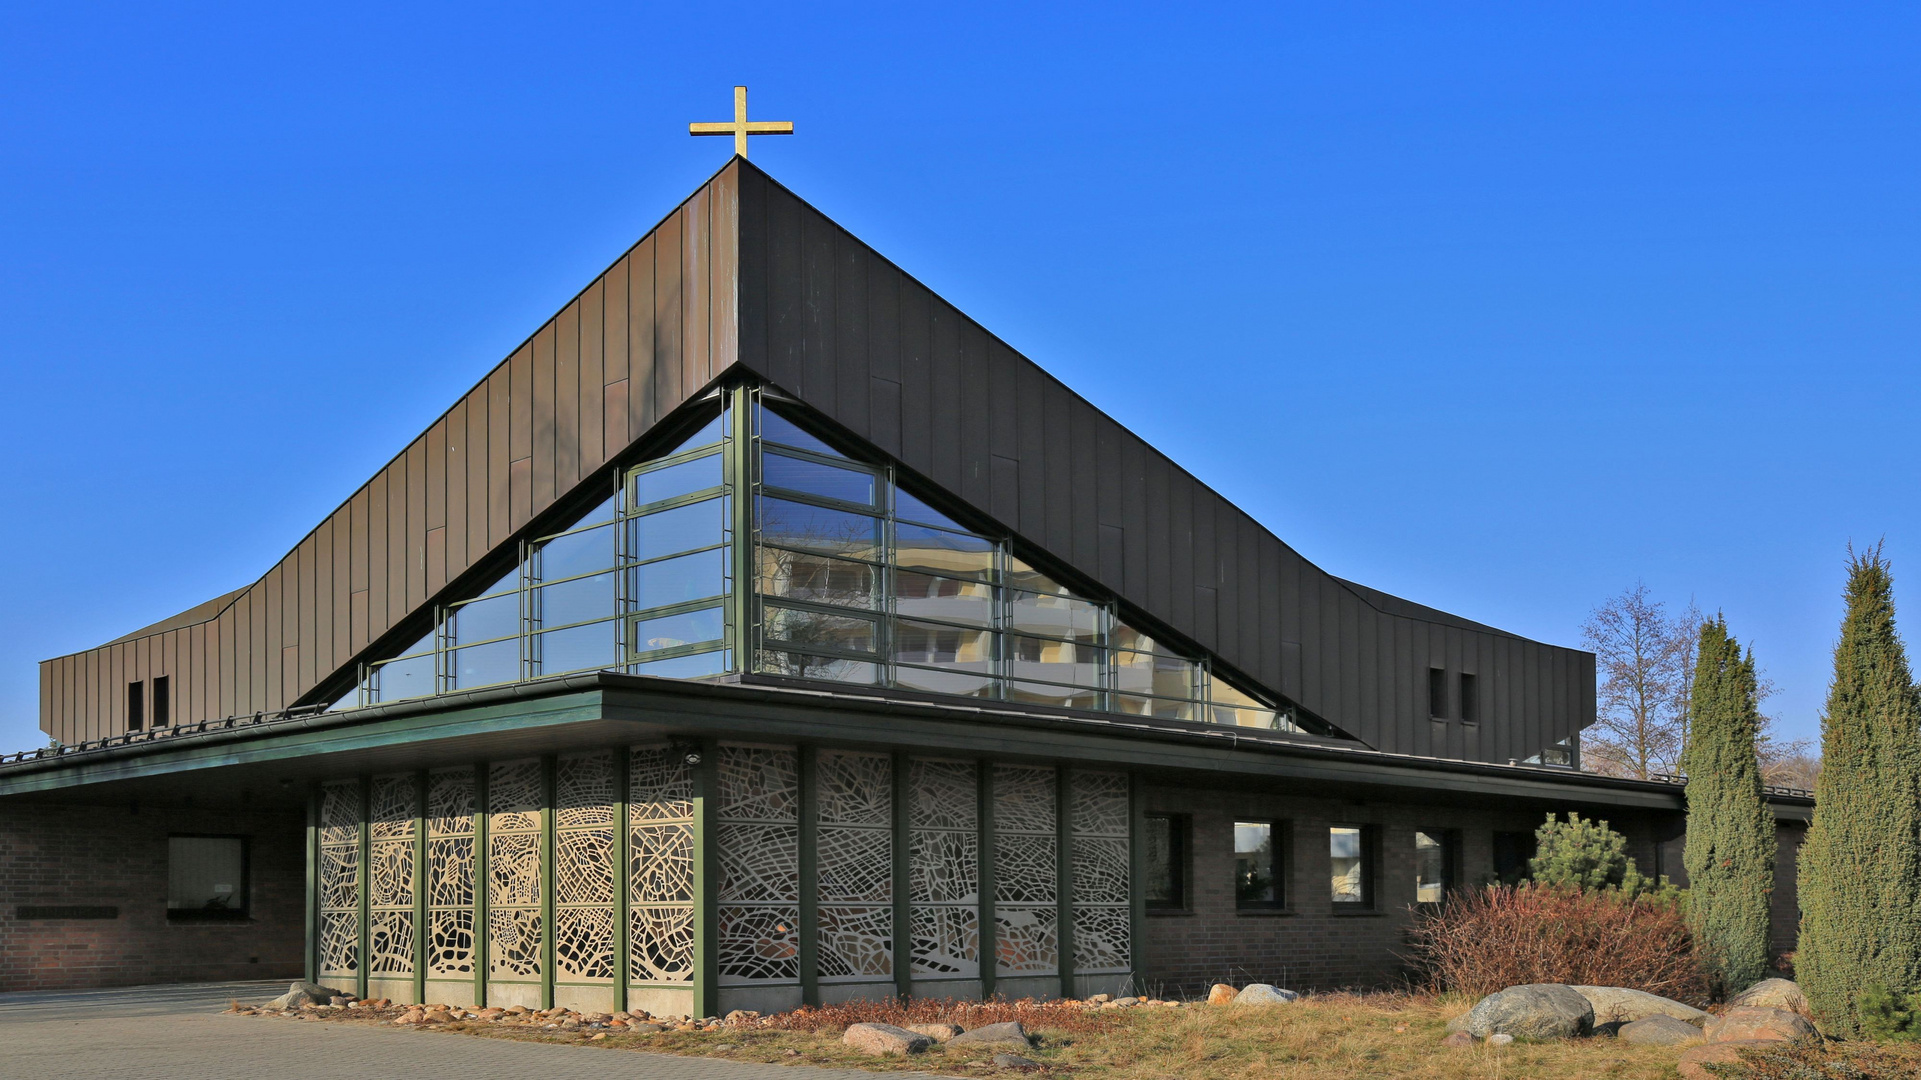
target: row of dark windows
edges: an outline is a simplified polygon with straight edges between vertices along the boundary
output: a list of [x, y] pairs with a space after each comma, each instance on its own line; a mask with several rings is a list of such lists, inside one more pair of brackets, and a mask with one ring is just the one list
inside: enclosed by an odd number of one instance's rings
[[1479, 722], [1480, 714], [1477, 676], [1472, 673], [1461, 672], [1458, 677], [1459, 688], [1458, 713], [1450, 707], [1449, 672], [1443, 668], [1430, 668], [1428, 685], [1430, 716], [1435, 719], [1458, 719], [1464, 722]]
[[147, 684], [145, 680], [130, 682], [127, 687], [127, 704], [126, 715], [128, 731], [138, 731], [147, 726], [148, 714], [151, 713], [152, 726], [157, 728], [171, 725], [170, 676], [157, 676], [152, 679], [151, 709], [148, 708]]
[[[1297, 894], [1294, 870], [1296, 835], [1291, 821], [1269, 819], [1233, 823], [1234, 889], [1236, 907], [1245, 910], [1299, 910], [1319, 890], [1311, 887]], [[1325, 831], [1310, 834], [1313, 843], [1326, 843], [1328, 855], [1327, 901], [1334, 911], [1364, 911], [1376, 908], [1382, 844], [1380, 828], [1366, 825], [1329, 825]], [[1183, 814], [1149, 814], [1145, 823], [1145, 905], [1151, 910], [1187, 910], [1193, 906], [1192, 818]], [[1457, 883], [1459, 840], [1457, 831], [1437, 828], [1413, 832], [1413, 890], [1418, 903], [1439, 903]]]

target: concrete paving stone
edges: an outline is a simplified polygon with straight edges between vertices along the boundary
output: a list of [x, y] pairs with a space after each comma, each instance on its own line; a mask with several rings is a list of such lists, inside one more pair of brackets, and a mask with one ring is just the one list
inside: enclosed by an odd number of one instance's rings
[[[748, 1063], [577, 1046], [557, 1046], [357, 1024], [323, 1023], [221, 1015], [230, 1000], [258, 1003], [285, 991], [285, 982], [207, 984], [65, 992], [0, 994], [0, 1080], [245, 1080], [316, 1072], [359, 1080], [420, 1080], [427, 1077], [456, 1077], [460, 1080], [847, 1080], [869, 1080], [877, 1074], [854, 1070]], [[889, 1073], [890, 1080], [936, 1080], [923, 1073]]]

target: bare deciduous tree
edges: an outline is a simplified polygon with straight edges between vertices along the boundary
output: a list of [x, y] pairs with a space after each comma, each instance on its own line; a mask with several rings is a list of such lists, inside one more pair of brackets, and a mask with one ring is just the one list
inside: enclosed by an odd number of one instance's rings
[[1644, 779], [1675, 771], [1686, 736], [1687, 703], [1691, 690], [1701, 616], [1692, 603], [1678, 616], [1670, 618], [1663, 603], [1653, 599], [1644, 583], [1637, 583], [1595, 609], [1583, 627], [1583, 643], [1597, 655], [1598, 722], [1582, 734], [1582, 765], [1592, 771]]

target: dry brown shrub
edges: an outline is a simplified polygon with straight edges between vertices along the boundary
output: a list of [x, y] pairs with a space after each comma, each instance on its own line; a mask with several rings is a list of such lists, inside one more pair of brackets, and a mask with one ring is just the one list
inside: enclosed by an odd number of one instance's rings
[[812, 1032], [835, 1032], [857, 1023], [880, 1023], [904, 1026], [927, 1023], [954, 1023], [968, 1029], [987, 1024], [1018, 1021], [1029, 1029], [1047, 1028], [1078, 1033], [1095, 1033], [1114, 1029], [1121, 1021], [1117, 1010], [1100, 1010], [1058, 1001], [1038, 1001], [1029, 997], [1013, 1001], [997, 999], [989, 1001], [915, 998], [906, 1000], [857, 1001], [800, 1009], [767, 1017], [760, 1026], [773, 1029]]
[[1429, 978], [1439, 988], [1480, 996], [1519, 984], [1554, 983], [1616, 986], [1641, 990], [1699, 1006], [1709, 1002], [1709, 985], [1696, 956], [1693, 940], [1678, 901], [1659, 898], [1622, 899], [1617, 893], [1526, 884], [1518, 886], [1495, 886], [1456, 894], [1438, 911], [1418, 917], [1413, 932], [1412, 948]]

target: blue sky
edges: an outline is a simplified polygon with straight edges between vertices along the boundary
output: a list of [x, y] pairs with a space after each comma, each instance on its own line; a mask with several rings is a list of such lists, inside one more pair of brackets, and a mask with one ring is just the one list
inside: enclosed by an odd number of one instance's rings
[[1572, 645], [1591, 607], [1640, 578], [1669, 602], [1723, 610], [1780, 688], [1771, 706], [1791, 736], [1816, 733], [1848, 544], [1885, 538], [1902, 600], [1921, 595], [1921, 433], [1914, 422], [1921, 381], [1920, 14], [1897, 5], [1384, 5], [1032, 6], [462, 5], [329, 4], [0, 7], [0, 516], [10, 587], [0, 591], [0, 750], [37, 745], [35, 661], [95, 644], [251, 580], [726, 158], [728, 142], [685, 135], [688, 120], [727, 119], [734, 83], [750, 85], [756, 118], [795, 120], [796, 137], [756, 141], [756, 162], [1249, 511], [1331, 572], [1536, 638]]

